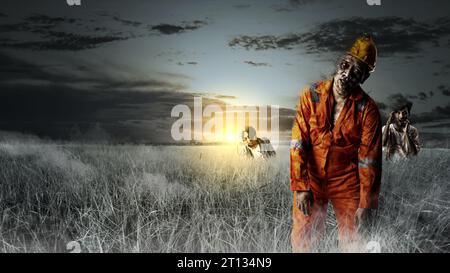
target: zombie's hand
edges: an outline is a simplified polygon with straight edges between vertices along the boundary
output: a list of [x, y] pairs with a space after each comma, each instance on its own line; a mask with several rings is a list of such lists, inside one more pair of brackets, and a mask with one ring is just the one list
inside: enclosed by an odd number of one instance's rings
[[405, 151], [408, 156], [412, 154], [413, 155], [417, 155], [418, 153], [418, 142], [415, 135], [417, 133], [414, 131], [410, 131], [410, 121], [408, 120], [406, 120], [406, 125], [404, 128], [404, 132], [403, 139], [406, 145], [405, 144], [406, 148]]
[[410, 123], [410, 122], [407, 118], [405, 122], [406, 124], [404, 128], [404, 131], [407, 135], [409, 133]]
[[365, 208], [358, 208], [355, 214], [355, 220], [354, 218], [357, 228], [359, 229], [363, 227], [367, 226], [370, 221], [372, 217], [372, 214], [371, 209]]
[[297, 197], [296, 195], [297, 206], [303, 213], [305, 216], [309, 216], [310, 214], [310, 209], [312, 206], [314, 201], [313, 197], [313, 193], [310, 191], [296, 191]]

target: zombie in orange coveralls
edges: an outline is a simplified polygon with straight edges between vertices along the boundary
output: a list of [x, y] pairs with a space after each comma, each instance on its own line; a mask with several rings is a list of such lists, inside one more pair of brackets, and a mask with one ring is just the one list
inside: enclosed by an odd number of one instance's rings
[[365, 35], [356, 40], [353, 46], [338, 64], [337, 71], [332, 79], [318, 82], [303, 90], [297, 108], [297, 112], [292, 131], [292, 139], [290, 149], [291, 190], [294, 191], [293, 206], [293, 226], [291, 236], [293, 252], [307, 252], [317, 242], [323, 232], [328, 203], [332, 204], [337, 219], [340, 246], [343, 251], [356, 251], [359, 241], [358, 228], [368, 223], [371, 217], [371, 209], [377, 209], [381, 177], [382, 143], [381, 120], [377, 104], [359, 87], [375, 69], [377, 50], [372, 37]]

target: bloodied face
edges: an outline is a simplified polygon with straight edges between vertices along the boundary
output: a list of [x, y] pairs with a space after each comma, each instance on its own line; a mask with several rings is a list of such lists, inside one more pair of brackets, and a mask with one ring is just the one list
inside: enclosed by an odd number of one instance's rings
[[398, 111], [394, 112], [395, 118], [395, 122], [396, 120], [397, 125], [401, 126], [405, 126], [409, 120], [409, 112], [407, 107], [404, 108]]
[[337, 92], [340, 96], [345, 97], [349, 95], [354, 89], [357, 86], [361, 83], [367, 78], [368, 74], [368, 69], [366, 65], [355, 58], [347, 54], [338, 64], [336, 73], [334, 77], [334, 86]]
[[242, 133], [242, 139], [245, 144], [252, 148], [256, 147], [258, 145], [258, 141], [256, 135], [256, 131], [253, 127], [249, 127], [244, 131]]

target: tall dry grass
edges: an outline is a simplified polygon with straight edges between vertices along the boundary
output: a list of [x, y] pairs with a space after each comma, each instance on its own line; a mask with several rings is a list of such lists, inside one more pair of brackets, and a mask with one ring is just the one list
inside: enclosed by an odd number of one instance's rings
[[[289, 167], [287, 147], [280, 148], [276, 159], [265, 161], [251, 161], [238, 157], [234, 146], [207, 146], [199, 147], [76, 145], [55, 145], [30, 141], [22, 142], [2, 141], [0, 147], [0, 252], [65, 252], [68, 241], [78, 241], [85, 252], [290, 252], [291, 205], [292, 195], [289, 189]], [[447, 252], [450, 248], [450, 184], [448, 180], [450, 161], [450, 150], [423, 150], [419, 158], [398, 164], [384, 163], [380, 211], [369, 238], [380, 242], [383, 252]], [[327, 221], [327, 233], [316, 252], [337, 252], [336, 225], [330, 208], [330, 216]]]

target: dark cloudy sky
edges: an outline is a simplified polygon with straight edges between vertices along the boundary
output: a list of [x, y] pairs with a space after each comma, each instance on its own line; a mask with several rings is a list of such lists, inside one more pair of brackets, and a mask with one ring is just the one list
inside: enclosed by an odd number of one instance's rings
[[244, 105], [257, 105], [276, 104], [282, 107], [281, 130], [289, 129], [300, 88], [316, 80], [329, 77], [334, 69], [334, 63], [344, 53], [359, 34], [366, 32], [373, 34], [378, 45], [379, 58], [376, 70], [363, 87], [376, 101], [388, 105], [394, 99], [409, 99], [414, 103], [413, 110], [417, 116], [417, 121], [428, 122], [434, 127], [440, 119], [444, 124], [438, 131], [448, 133], [450, 110], [450, 15], [450, 1], [381, 0], [382, 6], [368, 6], [365, 0], [340, 1], [336, 0], [222, 1], [143, 1], [81, 0], [81, 7], [69, 7], [64, 0], [42, 1], [2, 1], [0, 8], [0, 130], [13, 130], [64, 138], [75, 124], [83, 131], [97, 123], [116, 139], [156, 142], [170, 142], [171, 110], [175, 104], [192, 104], [192, 96], [198, 93], [208, 98], [206, 103], [211, 101]]

